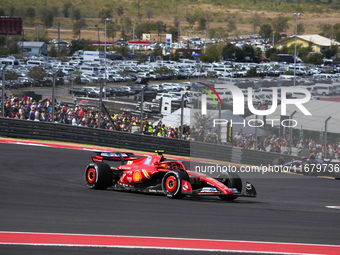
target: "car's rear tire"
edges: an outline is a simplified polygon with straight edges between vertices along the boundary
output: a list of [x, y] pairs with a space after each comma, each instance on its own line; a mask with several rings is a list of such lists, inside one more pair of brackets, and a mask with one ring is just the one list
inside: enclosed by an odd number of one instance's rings
[[111, 186], [113, 181], [113, 173], [108, 164], [102, 163], [92, 163], [87, 166], [85, 170], [85, 179], [87, 187], [91, 189], [99, 189], [104, 190]]
[[164, 176], [162, 180], [162, 188], [164, 192], [165, 195], [170, 198], [174, 198], [179, 199], [184, 197], [185, 195], [181, 193], [182, 187], [182, 180], [186, 180], [189, 181], [189, 178], [186, 172], [180, 171], [168, 171]]
[[[231, 172], [227, 173], [229, 174], [224, 174], [217, 177], [221, 182], [229, 188], [236, 188], [240, 194], [242, 191], [242, 181], [240, 177], [237, 173]], [[237, 198], [237, 196], [218, 196], [223, 200], [229, 201], [233, 200]]]

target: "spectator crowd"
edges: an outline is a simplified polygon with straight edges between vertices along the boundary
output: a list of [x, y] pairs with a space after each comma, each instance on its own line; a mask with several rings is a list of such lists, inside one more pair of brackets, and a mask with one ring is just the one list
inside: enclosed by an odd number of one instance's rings
[[[254, 150], [258, 150], [263, 151], [281, 153], [289, 153], [290, 141], [284, 137], [278, 137], [275, 135], [271, 135], [264, 138], [263, 141], [256, 142], [255, 135], [247, 135], [241, 130], [235, 134], [233, 141], [233, 146]], [[319, 141], [316, 141], [310, 138], [302, 139], [298, 136], [293, 136], [292, 143], [292, 147], [297, 149], [299, 155], [303, 151], [307, 152], [312, 155], [320, 159], [325, 158], [323, 157], [334, 159], [340, 159], [340, 143], [334, 142], [328, 143], [325, 149], [324, 144]]]
[[[148, 135], [177, 139], [181, 139], [181, 128], [163, 124], [161, 120], [157, 122], [153, 123], [143, 119], [143, 129], [141, 132], [141, 120], [139, 116], [134, 116], [123, 112], [114, 114], [110, 121], [102, 111], [100, 127], [104, 129], [135, 133], [141, 133]], [[52, 105], [51, 98], [47, 98], [39, 102], [34, 101], [31, 97], [24, 96], [20, 98], [12, 94], [4, 99], [4, 116], [9, 118], [25, 120], [52, 122]], [[57, 102], [55, 106], [55, 116], [54, 121], [58, 123], [81, 126], [85, 127], [98, 128], [99, 111], [98, 107], [75, 105], [60, 104]], [[271, 135], [257, 142], [254, 134], [247, 134], [240, 129], [235, 135], [232, 140], [232, 145], [238, 147], [247, 149], [281, 153], [290, 146], [288, 139]], [[308, 150], [320, 158], [324, 156], [339, 159], [340, 157], [340, 143], [328, 143], [326, 150], [322, 144], [311, 139], [307, 139], [301, 140], [294, 136], [292, 146], [300, 150]], [[218, 131], [204, 130], [202, 126], [198, 128], [190, 127], [191, 125], [183, 124], [182, 139], [218, 144]]]
[[[43, 121], [52, 122], [52, 102], [50, 98], [47, 98], [39, 102], [34, 101], [31, 97], [24, 96], [20, 98], [11, 94], [4, 102], [4, 116], [9, 118], [36, 121]], [[54, 122], [93, 128], [98, 128], [99, 111], [98, 107], [64, 104], [62, 105], [56, 102], [55, 107], [55, 115]], [[135, 133], [141, 133], [141, 121], [140, 117], [124, 113], [114, 114], [111, 122], [102, 111], [100, 127], [104, 129]], [[173, 127], [164, 125], [161, 120], [156, 123], [148, 122], [147, 120], [143, 120], [143, 128], [142, 133], [148, 135], [159, 136], [178, 139], [180, 138], [181, 131], [179, 127]], [[190, 139], [190, 129], [189, 125], [183, 125], [183, 139]]]

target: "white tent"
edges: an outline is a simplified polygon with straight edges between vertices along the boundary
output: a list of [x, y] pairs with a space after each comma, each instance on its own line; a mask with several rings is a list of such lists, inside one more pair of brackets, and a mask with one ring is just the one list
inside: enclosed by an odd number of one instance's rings
[[[321, 100], [312, 100], [302, 105], [312, 114], [310, 115], [305, 115], [294, 105], [287, 105], [287, 109], [286, 116], [290, 116], [296, 109], [296, 113], [292, 117], [296, 122], [292, 121], [292, 125], [298, 124], [293, 128], [299, 129], [315, 131], [320, 131], [325, 129], [325, 122], [329, 116], [331, 117], [327, 123], [327, 131], [331, 133], [340, 133], [340, 102], [329, 101]], [[281, 111], [281, 104], [272, 115], [266, 116], [266, 123], [274, 126], [275, 127], [279, 127], [280, 123]], [[247, 120], [255, 118], [255, 114], [246, 118]], [[260, 115], [259, 119], [263, 119]], [[275, 119], [275, 121], [271, 121], [271, 119]], [[285, 124], [289, 126], [289, 123]]]
[[[172, 127], [179, 127], [181, 124], [181, 108], [179, 108], [171, 114], [170, 114], [166, 116], [162, 119], [162, 124], [169, 125]], [[190, 124], [190, 108], [182, 108], [184, 109], [183, 114], [183, 124], [191, 125]]]
[[[255, 129], [256, 128], [249, 126], [245, 121], [245, 125], [241, 124], [244, 120], [243, 116], [233, 115], [232, 111], [228, 110], [221, 110], [221, 120], [225, 120], [230, 122], [232, 119], [233, 123], [233, 137], [240, 129], [248, 135], [257, 133], [258, 136], [260, 136], [265, 132], [261, 128]], [[173, 127], [179, 127], [181, 122], [181, 109], [179, 109], [167, 116], [162, 119], [162, 124], [169, 125]], [[197, 128], [199, 128], [195, 126], [194, 111], [196, 111], [189, 108], [184, 108], [183, 117], [183, 123], [191, 126]], [[211, 116], [210, 128], [213, 132], [218, 129], [218, 125], [215, 127], [213, 127], [213, 119], [219, 119], [219, 115], [218, 110], [209, 110], [207, 115]]]

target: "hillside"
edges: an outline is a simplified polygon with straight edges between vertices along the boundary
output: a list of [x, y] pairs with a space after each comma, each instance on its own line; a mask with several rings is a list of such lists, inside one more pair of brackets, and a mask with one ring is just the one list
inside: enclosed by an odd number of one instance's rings
[[[36, 32], [37, 24], [42, 24], [41, 18], [47, 10], [51, 10], [54, 17], [52, 25], [48, 30], [48, 38], [58, 38], [57, 31], [57, 24], [60, 23], [60, 38], [69, 41], [79, 37], [74, 35], [72, 30], [76, 15], [86, 21], [86, 26], [81, 30], [80, 37], [85, 39], [98, 40], [104, 41], [104, 25], [100, 17], [111, 16], [116, 32], [114, 40], [122, 37], [121, 32], [124, 25], [125, 36], [131, 39], [133, 28], [146, 21], [152, 22], [161, 21], [165, 23], [167, 28], [174, 26], [176, 16], [180, 19], [180, 30], [181, 36], [204, 35], [204, 29], [200, 28], [200, 21], [204, 18], [207, 36], [232, 37], [244, 35], [258, 34], [259, 25], [266, 23], [271, 23], [274, 18], [280, 15], [287, 18], [289, 24], [283, 33], [290, 35], [295, 33], [295, 19], [291, 13], [298, 12], [303, 13], [298, 22], [304, 25], [305, 34], [314, 34], [320, 32], [320, 25], [340, 23], [340, 16], [338, 12], [340, 8], [340, 0], [322, 1], [299, 0], [295, 1], [291, 0], [217, 0], [212, 1], [204, 0], [189, 0], [185, 1], [173, 0], [169, 1], [147, 0], [126, 0], [118, 1], [98, 0], [68, 1], [64, 0], [55, 2], [50, 2], [46, 0], [17, 0], [14, 7], [12, 1], [2, 0], [2, 8], [7, 16], [11, 14], [24, 17], [24, 26], [25, 34], [33, 36]], [[28, 8], [34, 9], [35, 15], [29, 19]], [[68, 13], [68, 18], [64, 18], [66, 9]], [[194, 16], [196, 20], [190, 23]], [[217, 31], [213, 35], [212, 31]]]

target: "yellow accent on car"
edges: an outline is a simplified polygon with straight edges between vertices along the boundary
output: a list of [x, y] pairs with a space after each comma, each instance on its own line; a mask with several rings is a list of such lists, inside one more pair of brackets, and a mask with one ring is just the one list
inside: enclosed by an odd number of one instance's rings
[[144, 169], [142, 169], [143, 172], [148, 179], [152, 178], [151, 177], [148, 172]]

